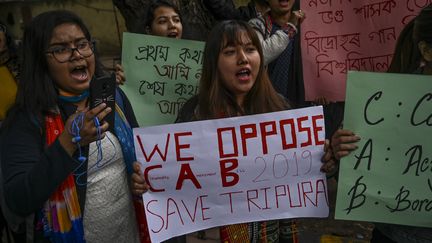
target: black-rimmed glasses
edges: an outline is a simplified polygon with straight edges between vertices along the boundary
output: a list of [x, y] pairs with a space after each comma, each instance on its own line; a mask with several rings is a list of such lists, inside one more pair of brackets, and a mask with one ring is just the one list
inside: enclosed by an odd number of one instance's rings
[[87, 41], [84, 41], [78, 42], [74, 48], [63, 46], [55, 47], [45, 52], [46, 54], [50, 54], [60, 63], [64, 63], [70, 61], [73, 54], [76, 50], [82, 57], [86, 58], [92, 56], [94, 53], [94, 43], [86, 40]]

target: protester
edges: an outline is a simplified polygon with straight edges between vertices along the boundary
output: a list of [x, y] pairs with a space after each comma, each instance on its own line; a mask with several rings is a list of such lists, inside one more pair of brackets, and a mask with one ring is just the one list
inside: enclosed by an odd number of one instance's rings
[[[145, 28], [146, 34], [165, 37], [171, 38], [182, 39], [183, 28], [180, 13], [176, 6], [172, 3], [168, 1], [164, 0], [156, 0], [151, 3], [148, 8], [147, 17], [145, 21]], [[126, 80], [123, 68], [120, 64], [116, 64], [116, 79], [118, 84], [123, 84]]]
[[298, 106], [302, 105], [304, 101], [304, 87], [302, 77], [302, 72], [298, 30], [299, 25], [305, 17], [305, 13], [301, 10], [293, 11], [295, 4], [298, 5], [298, 1], [292, 0], [286, 1], [272, 0], [268, 0], [270, 11], [263, 16], [253, 19], [249, 22], [257, 32], [264, 52], [264, 62], [268, 67], [268, 71], [271, 80], [276, 91]]
[[[127, 173], [132, 171], [132, 164], [135, 159], [131, 127], [138, 125], [128, 100], [122, 91], [117, 90], [116, 99], [118, 103], [114, 111], [103, 103], [92, 109], [88, 107], [89, 84], [104, 75], [89, 31], [80, 18], [72, 12], [64, 11], [51, 11], [37, 15], [24, 31], [22, 73], [15, 103], [8, 114], [1, 131], [1, 163], [4, 179], [4, 192], [7, 205], [16, 214], [22, 216], [34, 215], [34, 242], [138, 242], [138, 230], [129, 187]], [[115, 112], [115, 124], [109, 124], [102, 119], [111, 112]], [[111, 126], [114, 133], [106, 130]]]
[[[19, 70], [17, 49], [11, 36], [6, 26], [2, 23], [0, 23], [0, 94], [0, 126], [6, 115], [7, 111], [14, 103], [17, 90], [17, 84], [19, 76]], [[9, 241], [8, 229], [10, 231], [14, 242], [23, 242], [25, 239], [25, 235], [21, 231], [21, 227], [13, 225], [4, 217], [8, 216], [9, 210], [6, 206], [4, 200], [2, 178], [0, 184], [1, 209], [0, 214], [0, 239], [2, 239], [2, 233], [5, 228], [6, 235]], [[2, 177], [0, 168], [0, 179]]]
[[168, 1], [162, 0], [158, 0], [151, 3], [148, 10], [147, 18], [145, 22], [145, 27], [147, 34], [158, 36], [181, 39], [182, 35], [183, 28], [179, 11], [176, 6], [172, 3]]
[[[199, 86], [199, 94], [188, 101], [183, 107], [176, 122], [182, 122], [249, 115], [290, 109], [288, 102], [274, 90], [266, 72], [263, 60], [263, 55], [259, 40], [256, 33], [246, 22], [231, 20], [218, 23], [211, 32], [205, 45], [203, 65], [203, 70]], [[290, 219], [224, 226], [220, 227], [221, 242], [297, 242], [297, 231], [295, 222]], [[133, 184], [134, 192], [143, 193], [147, 190], [138, 162], [134, 164]], [[322, 166], [322, 171], [331, 171], [334, 167], [334, 162], [331, 158], [331, 151], [327, 151], [323, 159], [326, 163]]]
[[[399, 73], [408, 73], [426, 75], [432, 75], [432, 4], [430, 4], [419, 13], [415, 20], [406, 26], [399, 36], [395, 52], [396, 54], [393, 61], [395, 66], [389, 71]], [[376, 223], [372, 235], [371, 243], [428, 243], [432, 242], [432, 232], [431, 228], [416, 227], [392, 224], [388, 224]], [[333, 136], [331, 144], [334, 152], [335, 158], [339, 159], [350, 154], [350, 152], [357, 148], [356, 142], [360, 139], [353, 131], [339, 129]], [[415, 48], [402, 49], [413, 45], [410, 43], [414, 43]], [[402, 60], [399, 58], [405, 58], [408, 60]], [[404, 56], [399, 54], [404, 52]]]
[[417, 63], [419, 67], [412, 71], [417, 74], [432, 75], [432, 3], [422, 10], [415, 20], [413, 32], [413, 39], [414, 43], [418, 46], [418, 52], [416, 51], [414, 55], [417, 59], [415, 63]]
[[5, 119], [7, 110], [11, 107], [14, 102], [17, 88], [17, 82], [19, 74], [19, 69], [17, 52], [11, 36], [7, 30], [6, 25], [0, 23], [0, 88], [0, 122]]
[[393, 56], [392, 61], [389, 66], [388, 72], [395, 73], [412, 73], [419, 65], [418, 60], [419, 56], [418, 49], [417, 45], [413, 42], [413, 30], [414, 26], [415, 18], [414, 18], [405, 26], [399, 35], [396, 44], [395, 50]]

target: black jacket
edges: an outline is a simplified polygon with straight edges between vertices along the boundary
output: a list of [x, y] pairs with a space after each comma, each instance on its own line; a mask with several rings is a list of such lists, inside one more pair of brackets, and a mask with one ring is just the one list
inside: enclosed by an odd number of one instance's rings
[[[41, 209], [50, 196], [67, 177], [71, 172], [84, 172], [87, 168], [87, 163], [80, 166], [77, 160], [69, 156], [57, 140], [52, 145], [47, 146], [45, 140], [44, 125], [24, 111], [18, 111], [12, 123], [1, 132], [0, 152], [4, 182], [4, 191], [6, 202], [10, 209], [18, 215], [27, 216]], [[138, 125], [130, 104], [124, 93], [120, 92], [124, 103], [123, 107], [126, 118], [132, 127], [137, 127]], [[80, 180], [85, 186], [76, 186], [78, 197], [82, 212], [84, 212], [86, 187], [85, 185], [87, 180], [86, 176], [81, 176]], [[59, 107], [64, 121], [72, 114], [76, 112], [76, 106], [65, 103], [60, 103]], [[83, 155], [88, 157], [88, 146], [83, 149]]]
[[242, 6], [236, 9], [234, 4], [232, 0], [204, 0], [203, 2], [207, 9], [212, 13], [216, 20], [228, 20], [233, 19], [247, 21], [253, 18], [257, 17], [257, 12], [255, 8], [255, 4], [251, 1], [247, 6]]

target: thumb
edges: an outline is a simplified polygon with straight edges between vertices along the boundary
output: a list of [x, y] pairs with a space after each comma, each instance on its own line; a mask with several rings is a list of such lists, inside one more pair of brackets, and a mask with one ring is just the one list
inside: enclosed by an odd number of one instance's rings
[[133, 164], [133, 171], [136, 173], [141, 174], [141, 167], [139, 162], [135, 161]]

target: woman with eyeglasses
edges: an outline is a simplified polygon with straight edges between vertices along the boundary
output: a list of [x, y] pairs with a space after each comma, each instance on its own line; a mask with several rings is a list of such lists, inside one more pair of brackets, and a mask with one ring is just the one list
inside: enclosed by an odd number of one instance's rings
[[[103, 103], [92, 109], [88, 107], [89, 84], [104, 74], [101, 69], [92, 39], [87, 28], [78, 16], [68, 11], [51, 11], [36, 16], [25, 30], [23, 44], [23, 68], [16, 101], [4, 123], [1, 133], [1, 156], [4, 185], [4, 194], [7, 204], [14, 213], [21, 216], [34, 215], [34, 227], [33, 234], [34, 242], [139, 242], [138, 230], [128, 182], [132, 164], [135, 159], [131, 128], [138, 125], [126, 95], [119, 90], [117, 100], [123, 103], [112, 110]], [[115, 113], [115, 126], [102, 120], [108, 113]], [[107, 130], [112, 125], [112, 132]]]

